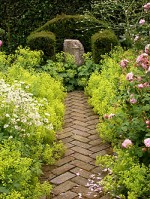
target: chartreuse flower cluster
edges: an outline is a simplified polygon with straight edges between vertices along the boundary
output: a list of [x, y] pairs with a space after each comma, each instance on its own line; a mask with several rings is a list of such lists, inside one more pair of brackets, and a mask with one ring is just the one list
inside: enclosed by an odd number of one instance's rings
[[[42, 163], [50, 164], [54, 164], [56, 160], [62, 156], [64, 152], [64, 148], [62, 143], [56, 140], [56, 130], [61, 129], [64, 113], [64, 105], [63, 101], [65, 96], [64, 89], [61, 83], [55, 80], [46, 73], [42, 73], [29, 72], [22, 67], [23, 64], [30, 65], [32, 60], [27, 57], [25, 52], [21, 53], [24, 60], [26, 56], [26, 63], [20, 58], [12, 59], [12, 55], [8, 57], [4, 55], [0, 56], [0, 60], [5, 60], [6, 68], [0, 72], [0, 152], [0, 199], [37, 199], [44, 195], [49, 195], [52, 187], [48, 182], [41, 184], [38, 178], [41, 173], [41, 167]], [[34, 62], [32, 64], [36, 66], [38, 59]]]

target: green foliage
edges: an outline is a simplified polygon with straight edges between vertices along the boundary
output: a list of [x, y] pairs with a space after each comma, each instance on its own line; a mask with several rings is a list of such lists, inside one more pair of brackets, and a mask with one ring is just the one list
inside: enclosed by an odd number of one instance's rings
[[[102, 116], [106, 113], [111, 113], [117, 108], [113, 105], [116, 101], [116, 97], [119, 89], [118, 86], [122, 72], [120, 67], [118, 63], [119, 57], [123, 57], [123, 51], [119, 46], [117, 52], [118, 53], [112, 51], [111, 56], [107, 55], [103, 56], [104, 60], [101, 60], [101, 73], [97, 73], [97, 72], [92, 74], [89, 80], [88, 85], [85, 90], [87, 94], [91, 96], [91, 99], [89, 99], [90, 104], [93, 106], [95, 111], [101, 116]], [[110, 92], [111, 94], [111, 99], [110, 96]]]
[[91, 42], [93, 58], [95, 62], [95, 63], [99, 63], [100, 59], [101, 59], [101, 55], [105, 55], [103, 54], [110, 52], [114, 46], [120, 45], [119, 44], [118, 40], [115, 34], [110, 30], [105, 30], [94, 34], [91, 38]]
[[[119, 0], [104, 0], [106, 1], [100, 0], [92, 0], [90, 13], [97, 18], [105, 21], [110, 23], [111, 27], [115, 32], [118, 37], [121, 44], [126, 47], [130, 47], [135, 44], [134, 43], [134, 39], [136, 35], [140, 35], [142, 33], [143, 35], [143, 31], [140, 25], [140, 28], [139, 26], [139, 20], [146, 17], [146, 18], [148, 22], [146, 23], [149, 23], [149, 19], [148, 14], [144, 13], [143, 5], [147, 3], [147, 0]], [[147, 31], [145, 32], [145, 36], [147, 35], [148, 37], [148, 25], [147, 27]], [[145, 41], [147, 40], [145, 37]], [[137, 30], [138, 27], [138, 32]], [[142, 40], [141, 43], [142, 44]]]
[[11, 139], [8, 139], [1, 143], [0, 146], [1, 155], [0, 158], [0, 191], [1, 193], [0, 198], [5, 199], [14, 197], [15, 199], [33, 198], [35, 199], [46, 194], [49, 195], [50, 191], [51, 191], [52, 187], [50, 184], [46, 183], [40, 185], [37, 175], [41, 174], [40, 163], [28, 157], [23, 157], [21, 151], [21, 143]]
[[75, 14], [77, 13], [82, 14], [83, 10], [90, 9], [90, 0], [85, 1], [71, 0], [63, 0], [65, 1], [57, 0], [50, 0], [52, 1], [44, 0], [41, 1], [37, 0], [16, 0], [15, 3], [13, 1], [7, 0], [1, 0], [0, 9], [1, 10], [0, 14], [0, 18], [3, 19], [0, 23], [0, 27], [5, 30], [4, 45], [4, 49], [12, 53], [12, 50], [14, 50], [20, 45], [21, 45], [25, 46], [26, 42], [26, 38], [30, 33], [32, 31], [54, 17], [58, 14], [64, 13], [69, 14]]
[[[52, 188], [47, 182], [40, 184], [38, 178], [41, 174], [41, 163], [52, 164], [64, 154], [64, 145], [56, 140], [56, 130], [61, 130], [64, 114], [64, 105], [63, 101], [65, 96], [64, 89], [60, 81], [55, 80], [51, 76], [44, 72], [36, 73], [33, 69], [38, 67], [41, 62], [41, 51], [32, 51], [27, 48], [24, 49], [21, 47], [16, 50], [16, 54], [8, 55], [1, 53], [0, 59], [1, 61], [0, 65], [3, 70], [0, 74], [0, 100], [1, 104], [0, 109], [0, 151], [1, 149], [0, 158], [0, 198], [5, 199], [10, 199], [14, 198], [19, 199], [29, 198], [37, 199], [44, 195], [49, 195]], [[30, 68], [30, 72], [26, 70]]]
[[85, 85], [86, 86], [90, 76], [94, 71], [100, 71], [101, 67], [99, 64], [95, 64], [92, 59], [91, 53], [88, 53], [83, 55], [84, 59], [84, 61], [83, 65], [79, 66], [78, 67], [75, 63], [74, 57], [72, 55], [68, 54], [61, 52], [63, 53], [57, 53], [56, 56], [56, 61], [48, 60], [47, 59], [47, 63], [43, 66], [42, 65], [41, 71], [45, 71], [48, 73], [57, 80], [61, 81], [66, 89], [68, 91], [72, 91], [76, 89], [84, 89]]
[[[137, 59], [137, 51], [131, 50], [125, 51], [118, 47], [117, 49], [112, 51], [109, 55], [104, 55], [101, 61], [101, 73], [93, 73], [90, 78], [86, 89], [86, 93], [91, 96], [89, 103], [93, 106], [95, 111], [100, 115], [100, 122], [97, 127], [101, 137], [105, 140], [111, 143], [114, 148], [114, 156], [103, 156], [97, 158], [97, 162], [107, 168], [109, 175], [102, 180], [102, 185], [105, 191], [110, 193], [113, 197], [132, 199], [143, 198], [150, 198], [149, 192], [150, 168], [149, 170], [150, 158], [149, 144], [145, 145], [145, 139], [150, 137], [150, 128], [149, 123], [150, 113], [149, 104], [150, 96], [149, 89], [150, 91], [149, 82], [149, 56], [143, 52]], [[131, 145], [124, 145], [125, 140], [130, 141]], [[122, 61], [127, 61], [125, 66]]]
[[112, 197], [118, 196], [121, 198], [135, 199], [140, 198], [150, 198], [149, 192], [150, 186], [149, 182], [150, 178], [150, 167], [147, 167], [144, 165], [139, 164], [138, 160], [132, 156], [128, 150], [123, 151], [121, 150], [115, 150], [116, 156], [101, 156], [97, 157], [97, 164], [101, 165], [105, 168], [109, 168], [109, 174], [101, 181], [101, 185], [104, 186], [104, 191], [108, 192], [109, 191], [111, 193]]
[[43, 66], [42, 66], [41, 70], [43, 71], [43, 70], [50, 74], [51, 76], [57, 80], [61, 81], [65, 87], [67, 91], [71, 91], [74, 90], [77, 85], [76, 78], [77, 70], [77, 66], [73, 57], [69, 54], [65, 54], [65, 57], [64, 54], [63, 52], [61, 53], [56, 54], [56, 61], [48, 60], [47, 59], [47, 63]]
[[5, 29], [4, 31], [1, 27], [0, 29], [0, 39], [5, 33]]
[[86, 87], [89, 79], [92, 73], [97, 71], [98, 73], [101, 69], [101, 65], [99, 64], [95, 64], [92, 57], [92, 53], [89, 52], [83, 55], [84, 61], [83, 65], [79, 66], [77, 69], [78, 75], [77, 79], [77, 83], [79, 87], [84, 88]]
[[28, 47], [24, 48], [21, 46], [19, 46], [15, 52], [16, 53], [8, 55], [7, 59], [11, 64], [11, 66], [15, 66], [13, 65], [20, 67], [18, 66], [25, 68], [23, 69], [27, 69], [31, 70], [35, 69], [39, 67], [42, 61], [42, 57], [43, 53], [42, 51], [38, 51], [32, 50], [29, 48]]
[[7, 58], [9, 57], [5, 54], [7, 53], [1, 52], [0, 53], [0, 71], [4, 71], [3, 72], [7, 70], [7, 69], [10, 65], [10, 58]]
[[98, 31], [108, 28], [108, 24], [93, 17], [86, 15], [67, 15], [63, 14], [57, 16], [36, 30], [32, 33], [31, 34], [38, 32], [44, 31], [48, 31], [53, 32], [56, 36], [56, 48], [57, 52], [59, 52], [63, 50], [63, 45], [64, 39], [68, 38], [75, 39], [79, 39], [83, 45], [86, 51], [90, 51], [91, 47], [91, 36]]
[[54, 58], [55, 55], [56, 41], [55, 35], [51, 32], [41, 31], [42, 32], [37, 32], [30, 35], [27, 40], [27, 44], [31, 49], [36, 50], [41, 50], [43, 51], [45, 56], [50, 58]]

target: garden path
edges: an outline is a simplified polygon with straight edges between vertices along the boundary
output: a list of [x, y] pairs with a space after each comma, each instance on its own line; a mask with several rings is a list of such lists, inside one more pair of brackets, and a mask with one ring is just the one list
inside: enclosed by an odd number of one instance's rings
[[65, 145], [67, 149], [65, 154], [63, 158], [58, 161], [55, 166], [44, 166], [43, 170], [44, 174], [41, 179], [50, 181], [54, 188], [52, 194], [51, 198], [56, 199], [76, 199], [80, 198], [85, 199], [96, 198], [103, 199], [107, 199], [110, 197], [102, 195], [104, 194], [99, 190], [98, 181], [107, 174], [100, 167], [95, 165], [96, 156], [101, 153], [101, 155], [111, 153], [111, 149], [109, 145], [103, 143], [96, 131], [96, 125], [99, 121], [98, 116], [93, 112], [92, 108], [88, 105], [87, 101], [87, 97], [85, 96], [83, 91], [75, 91], [67, 94], [67, 97], [65, 102], [66, 108], [64, 125], [62, 131], [58, 133], [58, 139], [62, 141]]

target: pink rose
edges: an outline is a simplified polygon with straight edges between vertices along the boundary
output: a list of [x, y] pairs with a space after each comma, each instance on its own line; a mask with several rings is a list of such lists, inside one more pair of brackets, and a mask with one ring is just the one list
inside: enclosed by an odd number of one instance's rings
[[149, 68], [148, 67], [148, 54], [147, 53], [143, 53], [137, 57], [136, 62], [139, 66], [141, 66], [145, 69]]
[[145, 87], [149, 87], [150, 86], [149, 82], [144, 82], [146, 83], [143, 83], [144, 88]]
[[133, 104], [137, 103], [137, 100], [135, 98], [131, 98], [130, 101], [131, 104]]
[[138, 88], [143, 88], [145, 86], [142, 84], [138, 84]]
[[148, 138], [144, 140], [144, 143], [146, 147], [150, 147], [150, 138]]
[[141, 19], [139, 22], [140, 25], [143, 25], [145, 23], [145, 19]]
[[3, 43], [1, 39], [0, 42], [0, 47], [1, 47]]
[[125, 68], [129, 62], [127, 59], [123, 59], [125, 60], [121, 60], [120, 65], [122, 68]]
[[147, 69], [148, 67], [147, 63], [141, 63], [142, 68]]
[[148, 12], [146, 11], [150, 10], [150, 2], [146, 4], [143, 6], [145, 12]]
[[150, 120], [146, 120], [145, 123], [148, 125], [150, 125]]
[[132, 72], [131, 72], [127, 74], [126, 77], [127, 80], [132, 81], [134, 76]]
[[122, 144], [123, 149], [124, 148], [128, 148], [133, 145], [132, 141], [129, 139], [125, 139]]

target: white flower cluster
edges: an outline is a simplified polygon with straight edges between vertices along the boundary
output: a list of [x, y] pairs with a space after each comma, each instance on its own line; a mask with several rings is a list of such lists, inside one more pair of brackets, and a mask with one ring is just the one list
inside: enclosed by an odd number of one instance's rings
[[43, 117], [39, 114], [39, 110], [42, 105], [43, 107], [43, 104], [35, 99], [33, 98], [33, 94], [25, 92], [21, 87], [21, 83], [15, 82], [12, 86], [8, 84], [7, 85], [3, 79], [1, 79], [0, 82], [0, 101], [1, 105], [0, 110], [1, 114], [0, 119], [1, 120], [5, 121], [3, 128], [10, 128], [21, 132], [25, 132], [28, 134], [23, 134], [30, 136], [30, 134], [29, 130], [33, 129], [33, 125], [35, 127], [43, 126], [49, 130], [53, 130], [53, 125], [50, 123], [48, 118], [50, 115], [49, 113], [45, 113], [44, 117]]

